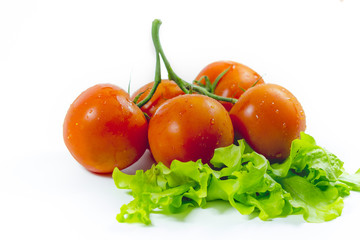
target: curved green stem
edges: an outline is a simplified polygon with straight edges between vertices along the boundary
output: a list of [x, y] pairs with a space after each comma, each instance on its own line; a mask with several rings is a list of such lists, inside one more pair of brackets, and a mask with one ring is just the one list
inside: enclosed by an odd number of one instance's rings
[[[191, 84], [183, 80], [179, 77], [176, 74], [171, 67], [169, 62], [166, 57], [162, 48], [159, 37], [159, 30], [161, 23], [162, 22], [158, 19], [153, 20], [152, 29], [152, 37], [155, 49], [160, 55], [168, 72], [170, 80], [176, 81], [175, 82], [183, 92], [188, 93], [189, 93], [189, 89], [193, 90], [197, 92], [212, 98], [216, 100], [228, 102], [233, 103], [233, 104], [237, 102], [237, 99], [224, 97], [216, 95], [210, 92], [205, 88], [197, 85]], [[222, 75], [226, 73], [228, 69], [222, 74]], [[214, 87], [216, 86], [215, 84]]]
[[178, 77], [171, 67], [170, 64], [165, 55], [161, 45], [160, 43], [159, 34], [159, 29], [162, 22], [158, 19], [156, 19], [153, 21], [152, 28], [152, 37], [154, 45], [155, 48], [157, 52], [159, 52], [164, 62], [166, 68], [168, 72], [170, 80], [174, 80], [183, 92], [188, 93], [188, 91], [184, 82], [180, 77]]
[[158, 52], [156, 52], [156, 64], [155, 75], [154, 84], [149, 93], [142, 101], [136, 104], [140, 109], [143, 106], [151, 99], [155, 92], [158, 86], [161, 82], [161, 74], [160, 61], [160, 57]]
[[230, 69], [230, 67], [228, 67], [228, 68], [223, 71], [223, 72], [219, 74], [213, 83], [214, 84], [210, 84], [211, 88], [209, 89], [211, 89], [211, 93], [214, 93], [214, 91], [217, 85], [220, 80]]

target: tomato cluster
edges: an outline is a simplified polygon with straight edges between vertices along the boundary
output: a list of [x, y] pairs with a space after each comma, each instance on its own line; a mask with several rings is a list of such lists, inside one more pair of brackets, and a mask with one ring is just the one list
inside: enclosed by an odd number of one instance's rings
[[288, 157], [292, 141], [300, 136], [300, 132], [305, 130], [305, 114], [298, 100], [286, 89], [278, 85], [265, 83], [259, 74], [247, 66], [231, 61], [221, 61], [209, 64], [198, 74], [193, 84], [183, 81], [173, 72], [163, 52], [156, 34], [159, 27], [158, 24], [153, 33], [154, 44], [157, 51], [157, 68], [161, 55], [169, 73], [170, 80], [161, 80], [160, 76], [156, 75], [155, 80], [139, 89], [130, 97], [128, 93], [118, 87], [108, 84], [102, 84], [91, 87], [82, 93], [70, 107], [64, 121], [63, 130], [65, 144], [75, 159], [90, 171], [100, 173], [111, 173], [115, 167], [123, 169], [131, 165], [141, 157], [148, 147], [156, 162], [161, 162], [168, 167], [174, 159], [184, 162], [200, 160], [204, 163], [208, 163], [212, 157], [215, 149], [233, 144], [236, 139], [244, 138], [250, 147], [267, 158], [271, 162], [282, 161]]

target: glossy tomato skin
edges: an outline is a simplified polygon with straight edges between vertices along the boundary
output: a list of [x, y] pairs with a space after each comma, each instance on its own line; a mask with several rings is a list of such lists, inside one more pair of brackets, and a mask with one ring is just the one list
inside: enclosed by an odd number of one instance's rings
[[[218, 61], [212, 63], [208, 65], [203, 69], [201, 71], [195, 79], [199, 81], [202, 76], [207, 76], [212, 84], [218, 76], [224, 71], [229, 68], [230, 68], [224, 76], [220, 79], [213, 93], [219, 96], [234, 98], [238, 99], [244, 92], [243, 90], [247, 90], [255, 84], [260, 84], [264, 83], [264, 82], [260, 75], [256, 72], [250, 68], [242, 64], [232, 61]], [[221, 102], [228, 111], [232, 108], [233, 104], [226, 102]], [[203, 79], [199, 82], [205, 84], [205, 80]]]
[[291, 143], [294, 139], [299, 138], [301, 131], [305, 131], [306, 125], [305, 114], [301, 105], [294, 95], [284, 88], [278, 85], [272, 84], [262, 84], [249, 89], [240, 97], [238, 101], [233, 107], [230, 112], [230, 116], [232, 120], [235, 132], [245, 139], [250, 146], [257, 152], [262, 154], [272, 162], [278, 162], [286, 159], [289, 155]]
[[79, 96], [71, 105], [67, 113], [63, 126], [63, 133], [64, 141], [69, 151], [78, 162], [90, 171], [98, 173], [111, 173], [115, 167], [123, 169], [131, 165], [141, 157], [147, 146], [147, 132], [148, 124], [142, 112], [130, 99], [129, 95], [125, 91], [118, 87], [110, 84], [101, 84], [91, 87], [79, 95]]
[[213, 156], [215, 148], [231, 145], [233, 142], [234, 135], [232, 123], [227, 111], [220, 103], [213, 99], [199, 94], [187, 94], [179, 96], [167, 101], [162, 105], [158, 109], [150, 120], [148, 135], [150, 148], [156, 162], [162, 162], [168, 167], [174, 159], [185, 162], [201, 159], [203, 163], [208, 163]]
[[[141, 107], [141, 110], [146, 113], [149, 117], [153, 116], [156, 110], [166, 101], [180, 95], [184, 94], [184, 92], [179, 88], [175, 82], [168, 80], [162, 80], [160, 84], [158, 86], [154, 94], [151, 98], [145, 105]], [[154, 82], [150, 82], [142, 87], [132, 94], [131, 99], [132, 100], [141, 93], [143, 93], [140, 97], [137, 102], [139, 103], [141, 101], [148, 95], [154, 84]]]

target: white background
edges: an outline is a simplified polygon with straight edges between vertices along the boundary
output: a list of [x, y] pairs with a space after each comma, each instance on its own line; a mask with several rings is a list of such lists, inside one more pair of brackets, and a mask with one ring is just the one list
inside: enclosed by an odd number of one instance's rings
[[[253, 0], [245, 1], [135, 1], [20, 1], [0, 0], [0, 144], [1, 149], [0, 166], [0, 239], [200, 239], [316, 239], [338, 239], [358, 233], [360, 210], [360, 194], [355, 192], [345, 199], [345, 205], [342, 216], [330, 222], [319, 224], [307, 224], [299, 215], [265, 222], [255, 218], [241, 215], [226, 204], [211, 204], [205, 209], [196, 209], [187, 214], [171, 216], [152, 215], [153, 225], [149, 227], [138, 224], [120, 224], [114, 219], [121, 205], [132, 200], [127, 191], [116, 189], [111, 178], [90, 173], [83, 169], [69, 154], [62, 140], [62, 123], [68, 107], [83, 90], [97, 83], [114, 83], [127, 90], [130, 77], [132, 91], [154, 79], [155, 56], [150, 34], [152, 20], [159, 17], [163, 22], [160, 33], [164, 49], [175, 71], [183, 78], [191, 81], [204, 66], [216, 60], [234, 60], [249, 66], [262, 75], [265, 81], [282, 85], [291, 91], [302, 104], [307, 116], [307, 132], [316, 138], [318, 143], [337, 155], [344, 161], [346, 170], [353, 173], [360, 167], [359, 147], [360, 125], [359, 67], [360, 63], [360, 2], [356, 0], [312, 0], [290, 1]], [[145, 165], [145, 160], [136, 166]]]

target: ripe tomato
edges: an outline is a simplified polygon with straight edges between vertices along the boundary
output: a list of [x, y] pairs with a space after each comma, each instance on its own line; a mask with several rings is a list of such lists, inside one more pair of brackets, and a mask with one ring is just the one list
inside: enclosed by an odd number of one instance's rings
[[115, 167], [123, 169], [131, 165], [141, 157], [147, 146], [147, 121], [142, 112], [134, 103], [130, 101], [129, 96], [125, 91], [113, 85], [107, 84], [100, 84], [92, 87], [81, 93], [77, 99], [71, 105], [66, 115], [63, 127], [63, 135], [65, 143], [70, 152], [78, 162], [90, 171], [100, 173], [111, 173]]
[[306, 126], [305, 115], [302, 107], [297, 99], [287, 90], [279, 85], [271, 84], [261, 84], [249, 89], [240, 97], [238, 101], [233, 107], [230, 112], [230, 116], [236, 133], [243, 137], [252, 148], [259, 153], [262, 154], [272, 162], [281, 161], [288, 157], [292, 141], [300, 136], [300, 132], [305, 130]]
[[185, 162], [188, 161], [195, 161], [201, 158], [203, 163], [208, 163], [213, 156], [215, 148], [227, 146], [232, 144], [234, 136], [233, 127], [228, 112], [220, 103], [213, 99], [202, 95], [194, 94], [186, 94], [174, 98], [167, 101], [162, 105], [158, 109], [150, 120], [148, 135], [150, 148], [155, 160], [169, 166], [174, 159]]
[[[225, 75], [221, 78], [215, 88], [214, 93], [219, 96], [234, 98], [238, 99], [244, 92], [255, 84], [260, 84], [264, 82], [260, 75], [250, 68], [246, 66], [236, 62], [230, 61], [217, 61], [219, 62], [214, 62], [208, 65], [203, 69], [201, 71], [195, 79], [205, 85], [205, 79], [201, 76], [207, 76], [212, 84], [218, 76], [224, 71], [229, 68]], [[233, 104], [226, 102], [221, 102], [228, 111], [232, 108]]]
[[[176, 96], [184, 94], [184, 92], [179, 88], [175, 82], [168, 80], [162, 80], [160, 84], [158, 86], [154, 94], [151, 98], [145, 105], [141, 107], [141, 110], [146, 113], [150, 118], [155, 112], [163, 103], [169, 99], [176, 97]], [[150, 82], [139, 89], [134, 93], [132, 94], [131, 98], [132, 102], [138, 94], [143, 93], [139, 98], [137, 102], [139, 103], [141, 101], [148, 95], [154, 84], [154, 82]]]

